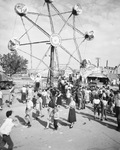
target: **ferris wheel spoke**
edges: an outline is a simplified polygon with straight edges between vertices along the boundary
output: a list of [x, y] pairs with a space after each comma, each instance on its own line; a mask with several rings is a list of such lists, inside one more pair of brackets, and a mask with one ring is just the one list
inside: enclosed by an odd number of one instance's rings
[[50, 37], [50, 36], [47, 32], [34, 22], [28, 17], [27, 16], [23, 16], [34, 25], [40, 30], [48, 37]]
[[34, 58], [40, 61], [42, 61], [42, 62], [49, 70], [53, 71], [53, 69], [52, 69], [41, 59], [37, 57], [26, 52], [20, 49], [16, 49]]
[[60, 34], [65, 26], [68, 22], [68, 21], [72, 15], [72, 13], [71, 13], [67, 20], [65, 22], [63, 26], [59, 32], [59, 34]]
[[[72, 13], [72, 11], [69, 11], [67, 12], [60, 13], [61, 15], [64, 14], [70, 13], [68, 14]], [[58, 14], [54, 14], [51, 16], [58, 16]]]
[[48, 43], [50, 41], [39, 41], [37, 42], [24, 43], [20, 43], [20, 46], [30, 45], [31, 43], [31, 45], [34, 44], [44, 43]]
[[59, 60], [57, 47], [55, 47], [55, 51], [57, 63], [57, 67], [59, 71]]
[[[64, 22], [66, 22], [66, 19], [65, 19], [57, 9], [52, 3], [51, 5], [53, 8]], [[84, 36], [84, 33], [83, 33], [79, 30], [78, 29], [73, 27], [70, 23], [67, 22], [67, 25], [70, 27], [74, 30], [76, 30], [76, 31]]]
[[[24, 34], [20, 36], [19, 40], [27, 34], [34, 26], [33, 24]], [[39, 17], [39, 15], [38, 15], [35, 21], [35, 23], [36, 23]]]
[[[24, 27], [27, 37], [29, 42], [31, 43], [31, 41], [30, 37], [28, 33], [25, 25], [22, 17], [21, 16], [22, 23]], [[31, 61], [31, 69], [32, 67], [32, 56], [31, 58], [32, 54], [32, 44], [30, 44], [30, 49], [31, 57], [30, 55], [31, 59], [30, 57]]]
[[49, 4], [47, 2], [47, 5], [49, 17], [51, 28], [52, 34], [55, 32], [54, 29], [53, 21], [51, 15]]
[[41, 16], [48, 17], [48, 15], [40, 13], [34, 12], [27, 12], [27, 14], [33, 15], [37, 15]]
[[[75, 35], [76, 31], [74, 29], [73, 31], [73, 35], [74, 41], [76, 48], [79, 58], [80, 62], [82, 61], [81, 55], [79, 50], [79, 46], [76, 39], [76, 33]], [[73, 26], [75, 29], [75, 16], [73, 14]]]
[[[67, 39], [62, 39], [62, 41], [73, 40], [75, 39], [73, 38], [65, 38]], [[84, 37], [76, 37], [76, 39], [80, 39]]]
[[[44, 59], [48, 53], [51, 47], [50, 45], [48, 49], [42, 58], [43, 61]], [[41, 64], [42, 60], [41, 62], [41, 59], [38, 65], [35, 70], [36, 71]]]
[[[76, 49], [75, 49], [72, 54], [72, 55], [70, 55], [68, 62], [66, 65], [66, 69], [69, 64], [71, 59], [71, 56], [73, 56], [76, 51]], [[79, 48], [80, 46], [85, 40], [85, 39], [79, 44]]]
[[68, 62], [65, 67], [66, 70], [68, 68], [66, 67], [70, 64], [71, 56], [73, 56], [76, 51], [75, 49], [72, 54], [73, 55], [70, 55]]
[[78, 62], [80, 63], [80, 61], [75, 58], [68, 50], [61, 45], [60, 44], [61, 49], [62, 49], [67, 53]]

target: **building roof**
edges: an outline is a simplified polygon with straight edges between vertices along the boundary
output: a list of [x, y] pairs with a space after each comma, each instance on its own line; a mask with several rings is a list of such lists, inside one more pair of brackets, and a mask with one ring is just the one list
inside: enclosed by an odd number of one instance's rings
[[117, 74], [109, 73], [108, 76], [109, 79], [112, 80], [119, 78], [118, 77], [118, 75]]

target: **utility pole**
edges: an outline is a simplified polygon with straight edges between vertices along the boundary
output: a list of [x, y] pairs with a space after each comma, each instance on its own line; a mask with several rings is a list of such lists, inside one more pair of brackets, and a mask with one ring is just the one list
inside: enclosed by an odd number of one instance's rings
[[96, 58], [97, 62], [97, 69], [99, 66], [100, 58], [98, 57]]
[[108, 59], [106, 62], [106, 67], [108, 70]]

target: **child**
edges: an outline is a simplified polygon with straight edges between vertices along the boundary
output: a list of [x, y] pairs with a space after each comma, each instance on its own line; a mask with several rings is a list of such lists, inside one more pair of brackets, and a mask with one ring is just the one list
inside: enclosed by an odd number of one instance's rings
[[33, 104], [33, 108], [37, 107], [36, 106], [37, 98], [37, 92], [34, 92], [34, 94], [32, 100]]
[[37, 95], [36, 108], [36, 115], [37, 115], [36, 119], [38, 119], [38, 115], [39, 116], [43, 117], [44, 115], [42, 113], [42, 96], [39, 92]]
[[5, 146], [6, 142], [8, 144], [8, 148], [9, 150], [13, 150], [13, 146], [14, 146], [13, 142], [10, 136], [10, 133], [13, 127], [17, 125], [15, 122], [17, 120], [13, 119], [12, 114], [13, 116], [13, 112], [14, 111], [10, 110], [6, 112], [6, 117], [7, 117], [5, 121], [2, 125], [0, 129], [0, 133], [2, 134], [2, 139], [3, 137], [2, 141]]
[[46, 125], [45, 129], [48, 129], [51, 122], [52, 124], [53, 120], [53, 108], [49, 107], [47, 109], [48, 114], [47, 119], [47, 127]]
[[25, 119], [28, 127], [31, 127], [31, 115], [33, 114], [31, 114], [33, 106], [33, 104], [32, 100], [28, 97], [27, 99], [25, 112], [26, 116], [25, 114]]
[[11, 89], [10, 89], [9, 102], [8, 106], [10, 107], [10, 104], [11, 106], [15, 98], [15, 85], [14, 83]]
[[53, 111], [53, 115], [54, 123], [54, 129], [57, 130], [58, 128], [59, 115], [59, 111], [56, 105]]

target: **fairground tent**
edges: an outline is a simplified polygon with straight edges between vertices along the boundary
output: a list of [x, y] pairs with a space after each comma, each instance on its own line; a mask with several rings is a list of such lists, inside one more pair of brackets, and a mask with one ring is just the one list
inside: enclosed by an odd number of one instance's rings
[[88, 82], [92, 80], [92, 81], [97, 80], [100, 82], [103, 82], [101, 83], [106, 84], [109, 80], [109, 78], [107, 77], [108, 76], [102, 73], [93, 73], [91, 74], [87, 77], [88, 81]]

